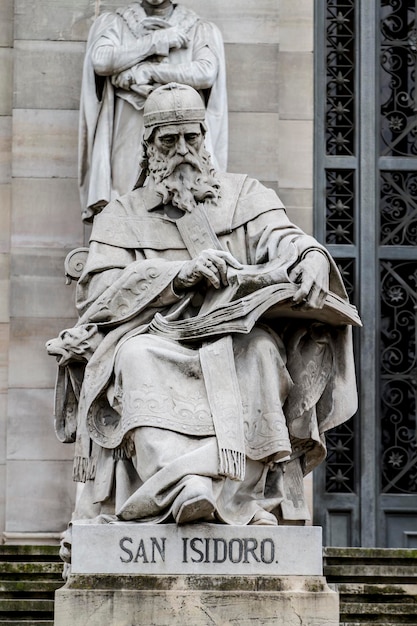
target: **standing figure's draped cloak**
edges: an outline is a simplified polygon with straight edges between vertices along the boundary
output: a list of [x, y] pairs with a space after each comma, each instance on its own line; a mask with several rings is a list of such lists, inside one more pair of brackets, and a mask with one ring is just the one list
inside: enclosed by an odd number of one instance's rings
[[[137, 92], [116, 87], [112, 78], [130, 67], [126, 50], [136, 49], [138, 57], [144, 64], [152, 63], [157, 82], [155, 86], [172, 82], [188, 84], [200, 92], [205, 103], [207, 132], [206, 147], [212, 155], [214, 164], [221, 170], [226, 170], [228, 137], [226, 80], [223, 41], [219, 30], [215, 25], [202, 19], [188, 8], [176, 4], [171, 16], [164, 21], [173, 26], [178, 26], [188, 37], [190, 42], [187, 48], [169, 49], [165, 28], [147, 30], [144, 25], [150, 20], [139, 3], [133, 3], [118, 12], [101, 14], [90, 29], [84, 63], [80, 108], [79, 153], [79, 180], [83, 220], [91, 221], [98, 210], [111, 200], [132, 190], [138, 180], [142, 155], [143, 109], [146, 96]], [[144, 84], [144, 94], [149, 86]]]

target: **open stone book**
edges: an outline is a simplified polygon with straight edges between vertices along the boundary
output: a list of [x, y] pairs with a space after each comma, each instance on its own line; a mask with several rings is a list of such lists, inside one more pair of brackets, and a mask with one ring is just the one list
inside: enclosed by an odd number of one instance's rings
[[202, 308], [197, 316], [186, 319], [172, 320], [157, 313], [149, 326], [149, 332], [180, 341], [194, 340], [229, 333], [249, 333], [257, 321], [263, 318], [270, 320], [275, 318], [308, 319], [336, 326], [362, 326], [356, 307], [332, 292], [327, 295], [323, 308], [314, 309], [294, 304], [293, 298], [300, 286], [291, 281], [283, 268], [274, 268], [274, 279], [278, 282], [264, 286], [267, 279], [271, 276], [270, 267], [264, 267], [260, 270], [255, 266], [245, 266], [251, 269], [235, 271], [229, 279], [229, 286], [219, 290], [211, 289], [208, 293]]

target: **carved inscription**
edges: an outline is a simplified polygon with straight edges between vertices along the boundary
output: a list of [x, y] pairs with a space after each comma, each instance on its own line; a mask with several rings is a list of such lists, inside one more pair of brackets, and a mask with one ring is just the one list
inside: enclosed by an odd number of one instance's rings
[[275, 562], [275, 545], [272, 539], [268, 538], [259, 541], [254, 538], [233, 538], [229, 540], [222, 538], [197, 538], [183, 538], [183, 563], [191, 562], [196, 563], [223, 563], [227, 561], [234, 564], [243, 563], [261, 563], [270, 564]]
[[[190, 524], [186, 525], [166, 524], [129, 524], [118, 522], [111, 524], [85, 524], [75, 522], [73, 528], [73, 573], [87, 573], [145, 575], [191, 575], [195, 574], [218, 575], [322, 575], [322, 553], [321, 528], [315, 527], [277, 526], [273, 527], [257, 526], [235, 526], [219, 524]], [[302, 559], [294, 556], [295, 551], [303, 555]]]
[[[276, 546], [272, 538], [257, 539], [253, 537], [235, 538], [226, 539], [219, 537], [182, 537], [182, 551], [174, 548], [173, 552], [182, 563], [247, 564], [262, 563], [268, 565], [278, 563]], [[152, 537], [136, 539], [136, 542], [132, 537], [126, 536], [119, 540], [120, 554], [120, 562], [125, 563], [139, 563], [144, 564], [165, 563], [166, 555], [170, 547], [166, 537]]]
[[165, 552], [166, 538], [164, 537], [160, 538], [152, 537], [146, 540], [141, 538], [134, 546], [134, 540], [130, 537], [124, 537], [120, 540], [119, 544], [123, 554], [120, 556], [120, 560], [124, 563], [139, 563], [150, 563], [165, 562]]

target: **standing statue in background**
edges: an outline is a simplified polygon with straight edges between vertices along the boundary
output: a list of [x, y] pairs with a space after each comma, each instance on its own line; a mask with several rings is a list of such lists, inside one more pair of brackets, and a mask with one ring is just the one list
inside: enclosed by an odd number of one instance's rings
[[168, 0], [141, 0], [111, 13], [103, 13], [94, 23], [89, 34], [84, 65], [80, 112], [79, 175], [81, 201], [84, 221], [90, 221], [110, 201], [132, 190], [140, 177], [141, 147], [143, 128], [143, 108], [147, 98], [156, 87], [173, 81], [189, 85], [198, 90], [204, 101], [206, 109], [207, 147], [218, 169], [225, 170], [227, 161], [227, 102], [224, 53], [222, 37], [216, 25], [202, 19], [191, 10]]
[[48, 352], [58, 358], [61, 383], [57, 395], [60, 405], [56, 414], [57, 434], [62, 441], [75, 442], [74, 479], [86, 483], [74, 519], [111, 519], [185, 523], [198, 520], [237, 524], [275, 525], [279, 523], [303, 523], [309, 516], [303, 492], [303, 477], [325, 457], [324, 432], [348, 419], [355, 412], [357, 403], [350, 325], [361, 324], [353, 307], [349, 305], [339, 272], [324, 247], [289, 221], [276, 193], [244, 175], [219, 173], [214, 169], [204, 143], [206, 128], [204, 103], [193, 88], [173, 83], [153, 90], [144, 107], [146, 183], [107, 205], [94, 221], [88, 258], [77, 288], [78, 324], [47, 344]]

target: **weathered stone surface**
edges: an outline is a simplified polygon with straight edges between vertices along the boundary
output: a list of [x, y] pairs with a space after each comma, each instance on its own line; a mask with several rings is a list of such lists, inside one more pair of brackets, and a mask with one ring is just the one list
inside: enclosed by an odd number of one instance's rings
[[0, 83], [2, 87], [0, 94], [0, 115], [12, 115], [12, 96], [13, 76], [12, 72], [13, 68], [13, 52], [11, 48], [0, 48]]
[[297, 189], [279, 188], [279, 195], [285, 206], [289, 217], [292, 221], [300, 226], [307, 234], [313, 234], [313, 214], [312, 210], [313, 202], [313, 196], [312, 189]]
[[95, 0], [37, 0], [36, 11], [28, 11], [27, 0], [15, 0], [15, 38], [19, 40], [85, 40], [92, 22], [95, 9]]
[[15, 70], [14, 79], [14, 107], [26, 109], [78, 109], [81, 89], [82, 66], [85, 47], [84, 43], [78, 42], [61, 42], [17, 41], [15, 48], [14, 66]]
[[226, 44], [226, 52], [228, 91], [228, 107], [230, 111], [278, 112], [278, 104], [281, 100], [279, 96], [278, 75], [278, 45], [254, 44], [241, 43], [239, 44]]
[[280, 119], [297, 120], [311, 120], [313, 117], [313, 100], [314, 96], [313, 73], [313, 54], [308, 52], [303, 53], [295, 52], [280, 52], [277, 58], [278, 62], [279, 88], [279, 111]]
[[4, 532], [6, 521], [6, 464], [0, 464], [0, 487], [1, 485], [0, 492], [0, 532]]
[[6, 452], [7, 430], [7, 404], [8, 398], [7, 394], [0, 391], [0, 466], [6, 462]]
[[72, 561], [72, 572], [82, 574], [173, 574], [259, 575], [322, 575], [322, 558], [321, 527], [279, 526], [275, 527], [235, 526], [216, 524], [198, 524], [179, 526], [172, 524], [157, 525], [147, 524], [126, 524], [119, 522], [108, 524], [91, 524], [75, 521], [73, 528]]
[[232, 112], [229, 116], [230, 149], [229, 154], [229, 172], [244, 173], [259, 179], [273, 181], [277, 179], [278, 173], [278, 145], [283, 144], [279, 134], [279, 120], [277, 114], [269, 113], [244, 113]]
[[337, 626], [339, 622], [337, 594], [328, 589], [322, 577], [263, 577], [259, 576], [241, 577], [202, 576], [188, 577], [183, 576], [165, 577], [93, 577], [73, 576], [67, 585], [56, 592], [55, 611], [55, 626], [83, 626], [87, 623], [92, 626], [98, 626], [104, 623], [108, 626], [167, 626], [189, 624], [196, 626], [235, 624], [249, 626], [255, 623], [261, 626]]
[[11, 47], [13, 44], [13, 16], [14, 0], [3, 0], [0, 4], [0, 47]]
[[279, 120], [278, 125], [279, 147], [279, 154], [277, 170], [279, 175], [279, 184], [280, 188], [306, 189], [312, 188], [313, 175], [312, 166], [313, 132], [313, 122], [301, 120]]
[[8, 381], [8, 359], [9, 337], [9, 323], [7, 322], [0, 323], [0, 393], [4, 393], [7, 391]]
[[[70, 250], [83, 245], [84, 239], [84, 231], [81, 219], [81, 214], [77, 180], [72, 178], [64, 179], [30, 179], [21, 178], [13, 180], [13, 208], [11, 241], [14, 248], [18, 247], [57, 248]], [[65, 269], [59, 258], [58, 262], [59, 266], [53, 273], [62, 277]]]
[[312, 235], [313, 233], [313, 216], [310, 208], [306, 208], [292, 207], [288, 207], [287, 211], [289, 218], [300, 226], [307, 234]]
[[0, 323], [4, 323], [8, 322], [9, 318], [9, 278], [10, 264], [9, 255], [5, 253], [0, 253], [0, 292], [2, 296], [0, 299]]
[[73, 511], [75, 486], [67, 479], [71, 474], [72, 463], [68, 461], [9, 460], [7, 465], [8, 469], [7, 478], [7, 525], [6, 530], [10, 532], [49, 532], [53, 530], [63, 530], [71, 516], [72, 509]]
[[11, 160], [12, 138], [12, 120], [11, 116], [0, 116], [0, 184], [9, 183], [11, 175]]
[[268, 43], [279, 43], [280, 23], [276, 0], [260, 0], [256, 2], [242, 2], [238, 0], [231, 0], [227, 3], [222, 0], [211, 0], [210, 4], [204, 0], [184, 0], [182, 3], [192, 9], [202, 16], [216, 23], [221, 29], [225, 42]]
[[59, 317], [65, 317], [69, 311], [74, 310], [74, 285], [69, 286], [65, 284], [64, 261], [66, 254], [65, 250], [50, 249], [50, 251], [20, 248], [12, 253], [11, 286], [11, 302], [10, 313], [12, 317], [48, 318], [52, 316]]
[[0, 253], [5, 253], [10, 251], [10, 234], [11, 212], [11, 184], [0, 184]]
[[48, 355], [45, 349], [46, 341], [57, 334], [63, 327], [70, 327], [74, 325], [75, 318], [40, 318], [36, 319], [27, 317], [28, 318], [16, 318], [11, 321], [10, 328], [9, 382], [11, 388], [52, 388], [56, 378], [56, 364]]
[[289, 208], [294, 209], [308, 209], [312, 212], [313, 198], [313, 192], [312, 188], [301, 189], [287, 188], [280, 186], [279, 191], [279, 195], [287, 209]]
[[[57, 439], [54, 432], [54, 420], [53, 416], [54, 394], [52, 389], [10, 389], [9, 394], [9, 423], [7, 435], [7, 449], [8, 459], [19, 460], [72, 460], [74, 451], [71, 444], [63, 446]], [[25, 437], [21, 438], [24, 431]]]
[[14, 132], [13, 137], [13, 176], [18, 177], [54, 177], [77, 178], [78, 111], [15, 109], [13, 123]]
[[16, 318], [20, 315], [23, 317], [44, 319], [51, 315], [55, 315], [58, 318], [62, 318], [70, 311], [74, 310], [74, 301], [73, 288], [66, 289], [66, 285], [63, 285], [63, 278], [59, 277], [44, 277], [33, 274], [14, 278], [11, 283], [11, 316]]
[[280, 51], [306, 51], [310, 52], [313, 50], [314, 20], [314, 3], [310, 0], [299, 0], [295, 2], [292, 0], [280, 0]]

